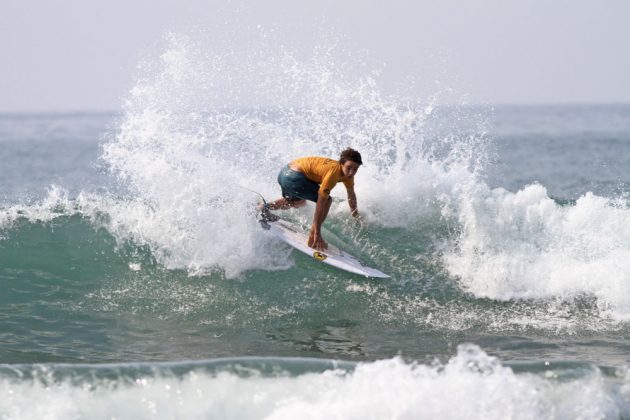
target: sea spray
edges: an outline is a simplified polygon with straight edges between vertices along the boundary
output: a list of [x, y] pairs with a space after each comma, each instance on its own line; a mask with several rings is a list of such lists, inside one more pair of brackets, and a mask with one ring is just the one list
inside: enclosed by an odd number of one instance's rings
[[199, 36], [168, 34], [164, 51], [157, 60], [141, 66], [142, 73], [125, 103], [125, 113], [118, 133], [104, 148], [104, 159], [115, 174], [133, 190], [134, 199], [145, 204], [150, 212], [127, 222], [127, 228], [146, 240], [167, 267], [181, 267], [196, 272], [219, 269], [231, 278], [253, 268], [271, 269], [286, 268], [286, 260], [278, 257], [287, 251], [280, 246], [265, 246], [271, 240], [258, 228], [253, 216], [257, 197], [248, 190], [254, 190], [273, 200], [279, 193], [275, 180], [277, 171], [290, 160], [303, 155], [322, 155], [334, 157], [345, 147], [352, 146], [363, 154], [366, 163], [357, 177], [356, 189], [362, 211], [368, 221], [383, 225], [402, 226], [413, 224], [425, 213], [434, 213], [439, 206], [432, 197], [450, 193], [462, 176], [471, 178], [470, 161], [463, 151], [472, 150], [470, 137], [460, 142], [450, 139], [452, 151], [439, 161], [437, 148], [425, 139], [424, 128], [434, 109], [434, 104], [409, 103], [382, 92], [373, 73], [355, 74], [352, 65], [338, 61], [333, 46], [317, 46], [310, 57], [302, 58], [286, 47], [274, 45], [264, 35], [246, 51], [233, 51], [224, 43]]

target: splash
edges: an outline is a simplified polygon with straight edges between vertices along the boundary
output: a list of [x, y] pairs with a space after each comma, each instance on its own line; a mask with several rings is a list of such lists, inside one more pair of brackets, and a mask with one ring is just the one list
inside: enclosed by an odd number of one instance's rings
[[421, 198], [447, 194], [463, 177], [470, 178], [470, 141], [454, 142], [446, 158], [438, 156], [442, 150], [425, 139], [424, 127], [436, 108], [433, 102], [423, 105], [382, 93], [378, 84], [378, 72], [361, 70], [351, 59], [340, 62], [335, 44], [317, 46], [307, 58], [261, 33], [247, 50], [234, 51], [229, 43], [202, 35], [168, 34], [164, 50], [159, 59], [140, 64], [138, 81], [125, 102], [125, 114], [118, 133], [104, 148], [103, 158], [115, 174], [132, 189], [136, 201], [144, 204], [145, 214], [130, 217], [126, 222], [128, 229], [151, 245], [169, 267], [184, 267], [194, 272], [219, 269], [231, 278], [251, 268], [278, 269], [286, 267], [285, 249], [270, 245], [253, 218], [256, 197], [248, 190], [256, 190], [268, 197], [278, 196], [275, 175], [281, 167], [296, 157], [307, 155], [335, 156], [348, 145], [362, 152], [366, 164], [358, 176], [356, 189], [364, 215], [372, 222], [400, 226], [415, 222], [424, 207], [427, 212], [436, 212], [435, 204]]

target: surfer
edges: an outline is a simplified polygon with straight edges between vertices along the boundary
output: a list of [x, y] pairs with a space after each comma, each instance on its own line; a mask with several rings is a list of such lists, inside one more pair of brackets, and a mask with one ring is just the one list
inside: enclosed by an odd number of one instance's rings
[[308, 246], [317, 250], [327, 250], [328, 244], [321, 236], [321, 227], [326, 218], [332, 202], [330, 195], [331, 191], [339, 181], [346, 186], [349, 207], [353, 217], [358, 217], [357, 201], [354, 189], [354, 177], [362, 161], [360, 153], [352, 148], [347, 148], [341, 154], [339, 160], [322, 157], [304, 157], [293, 160], [289, 164], [282, 168], [278, 176], [278, 182], [281, 187], [283, 197], [265, 206], [268, 210], [277, 210], [301, 207], [305, 205], [307, 200], [315, 202], [316, 207], [308, 240]]

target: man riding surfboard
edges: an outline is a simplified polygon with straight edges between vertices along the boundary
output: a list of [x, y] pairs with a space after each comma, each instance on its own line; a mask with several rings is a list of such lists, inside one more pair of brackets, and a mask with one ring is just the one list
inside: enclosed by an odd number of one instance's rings
[[354, 177], [362, 161], [360, 153], [352, 148], [347, 148], [341, 154], [339, 160], [322, 157], [304, 157], [293, 160], [289, 164], [282, 168], [278, 176], [278, 182], [281, 187], [283, 197], [265, 206], [265, 208], [271, 210], [288, 209], [294, 207], [301, 207], [305, 205], [307, 200], [315, 202], [316, 207], [308, 240], [308, 246], [317, 250], [325, 250], [328, 246], [321, 234], [321, 227], [326, 218], [332, 202], [330, 195], [331, 191], [339, 181], [345, 185], [347, 192], [348, 202], [352, 216], [358, 217], [357, 201], [354, 189]]

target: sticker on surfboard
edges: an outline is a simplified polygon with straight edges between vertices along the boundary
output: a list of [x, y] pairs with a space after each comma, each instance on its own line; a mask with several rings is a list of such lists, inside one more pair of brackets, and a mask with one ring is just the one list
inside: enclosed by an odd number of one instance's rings
[[321, 261], [325, 260], [327, 257], [327, 255], [322, 253], [318, 251], [315, 251], [313, 254], [313, 256], [316, 260]]

